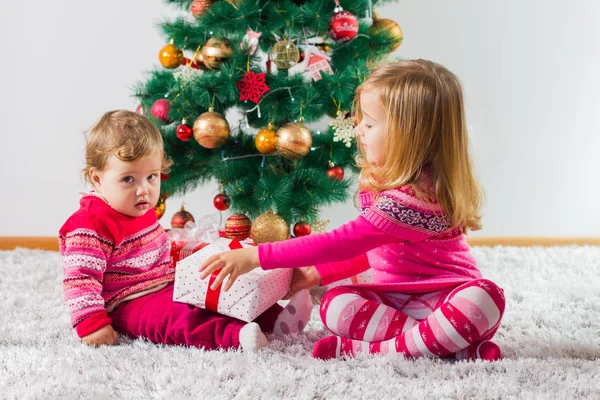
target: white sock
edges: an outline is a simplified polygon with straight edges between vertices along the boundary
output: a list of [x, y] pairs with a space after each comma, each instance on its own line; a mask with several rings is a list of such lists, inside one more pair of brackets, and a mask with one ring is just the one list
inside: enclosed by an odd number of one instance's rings
[[245, 324], [241, 329], [239, 333], [239, 341], [242, 349], [247, 352], [253, 352], [262, 347], [268, 344], [268, 340], [262, 331], [257, 323], [252, 322]]
[[286, 307], [282, 311], [277, 318], [274, 326], [273, 333], [278, 336], [282, 336], [286, 334], [300, 332], [304, 329], [310, 319], [313, 306], [310, 294], [308, 290], [305, 289], [298, 292], [290, 301]]

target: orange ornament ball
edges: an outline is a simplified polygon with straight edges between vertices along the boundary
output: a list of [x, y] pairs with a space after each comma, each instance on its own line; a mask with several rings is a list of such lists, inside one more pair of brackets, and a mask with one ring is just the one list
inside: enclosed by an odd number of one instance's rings
[[266, 155], [274, 153], [276, 151], [277, 135], [276, 131], [270, 123], [267, 128], [260, 129], [255, 138], [255, 146], [257, 150], [261, 153]]
[[171, 43], [166, 45], [160, 50], [159, 55], [159, 60], [161, 64], [164, 68], [170, 69], [174, 69], [180, 66], [183, 60], [183, 52]]

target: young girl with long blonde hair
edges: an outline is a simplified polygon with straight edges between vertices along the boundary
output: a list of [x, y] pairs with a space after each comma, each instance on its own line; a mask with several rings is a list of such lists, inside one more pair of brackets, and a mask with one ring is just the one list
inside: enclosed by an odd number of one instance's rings
[[372, 268], [374, 283], [336, 287], [325, 293], [320, 308], [323, 323], [335, 335], [319, 340], [314, 347], [313, 356], [324, 359], [353, 355], [360, 352], [379, 353], [400, 353], [409, 358], [425, 356], [493, 360], [501, 359], [500, 348], [490, 340], [498, 329], [505, 307], [503, 290], [491, 281], [482, 278], [465, 238], [467, 231], [480, 228], [481, 190], [473, 175], [469, 152], [461, 85], [455, 75], [441, 65], [425, 60], [413, 60], [392, 63], [375, 68], [356, 93], [359, 149], [361, 216], [331, 232], [282, 242], [261, 244], [257, 248], [237, 250], [213, 256], [200, 267], [204, 277], [222, 267], [214, 287], [229, 275], [226, 290], [238, 276], [260, 266], [264, 269], [281, 268], [296, 268], [291, 291], [320, 284], [325, 285]]

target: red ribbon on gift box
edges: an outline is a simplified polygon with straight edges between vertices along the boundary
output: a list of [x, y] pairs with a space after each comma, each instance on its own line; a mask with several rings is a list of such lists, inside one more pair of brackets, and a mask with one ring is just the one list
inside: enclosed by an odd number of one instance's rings
[[[221, 291], [222, 283], [214, 290], [211, 289], [212, 284], [216, 279], [221, 271], [220, 269], [214, 271], [211, 275], [209, 279], [208, 287], [205, 302], [205, 308], [211, 311], [218, 312], [219, 299]], [[239, 249], [243, 247], [238, 239], [233, 239], [229, 245], [230, 250]]]

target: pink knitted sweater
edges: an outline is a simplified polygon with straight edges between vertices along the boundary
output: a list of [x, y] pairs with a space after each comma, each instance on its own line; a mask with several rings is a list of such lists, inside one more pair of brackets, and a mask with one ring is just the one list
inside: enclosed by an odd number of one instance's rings
[[107, 313], [125, 298], [133, 298], [159, 289], [174, 278], [175, 271], [170, 258], [170, 243], [164, 230], [158, 222], [154, 210], [149, 210], [144, 216], [135, 218], [123, 215], [114, 210], [101, 198], [94, 194], [84, 195], [80, 201], [80, 209], [69, 218], [59, 231], [59, 244], [64, 271], [64, 291], [65, 299], [71, 311], [71, 321], [79, 336], [83, 337], [111, 323]]
[[356, 219], [328, 233], [308, 236], [282, 242], [259, 244], [259, 259], [263, 269], [288, 268], [315, 265], [321, 276], [323, 285], [352, 276], [369, 268], [373, 269], [374, 284], [370, 286], [386, 290], [395, 290], [414, 293], [441, 290], [481, 277], [464, 235], [460, 229], [449, 225], [438, 203], [433, 199], [423, 200], [418, 198], [410, 185], [380, 193], [375, 201], [373, 193], [363, 192], [359, 193], [362, 212]]

